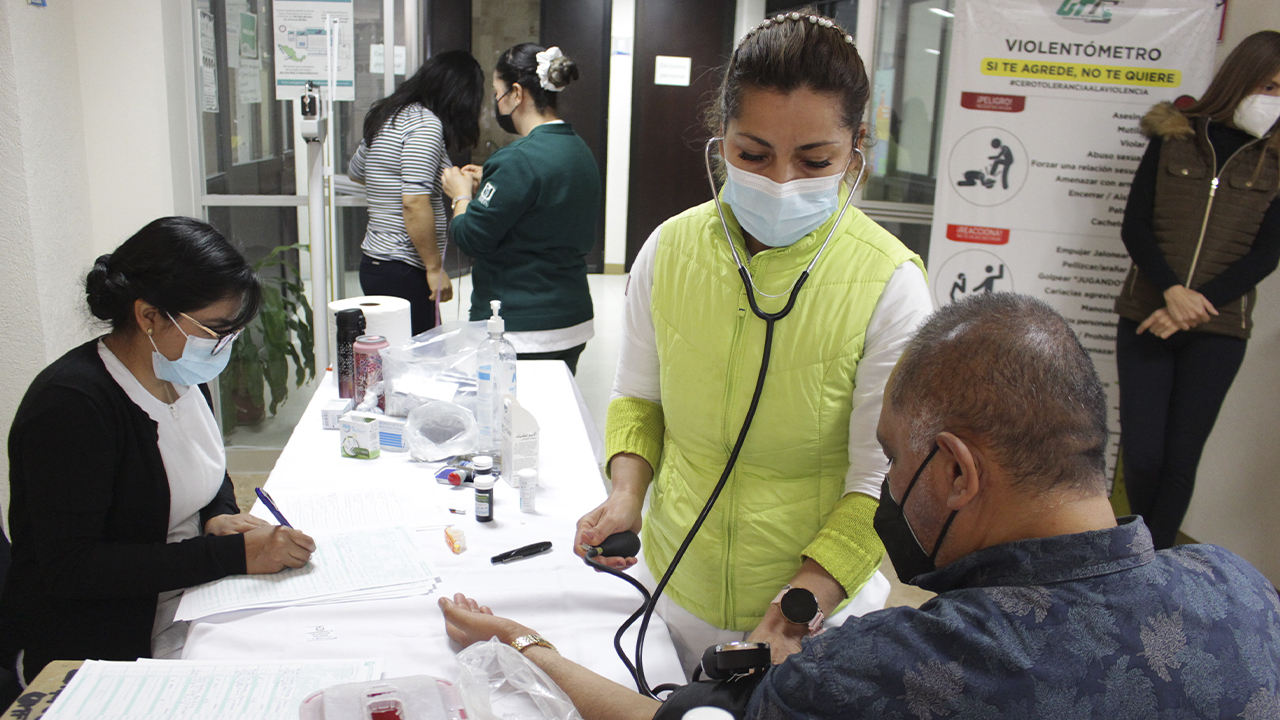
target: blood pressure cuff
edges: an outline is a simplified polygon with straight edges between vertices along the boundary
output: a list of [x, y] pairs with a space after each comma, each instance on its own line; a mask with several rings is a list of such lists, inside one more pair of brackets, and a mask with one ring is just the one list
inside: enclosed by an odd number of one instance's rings
[[703, 680], [679, 687], [671, 693], [659, 708], [653, 720], [681, 720], [686, 712], [694, 708], [707, 706], [721, 708], [731, 713], [736, 720], [745, 720], [746, 711], [754, 691], [764, 677], [764, 673], [755, 673], [733, 680]]

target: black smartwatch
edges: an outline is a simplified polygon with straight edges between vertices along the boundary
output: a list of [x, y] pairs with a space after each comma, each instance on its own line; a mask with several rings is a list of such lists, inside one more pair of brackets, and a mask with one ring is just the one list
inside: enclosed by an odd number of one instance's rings
[[815, 635], [821, 630], [825, 617], [814, 594], [805, 588], [793, 587], [787, 584], [773, 601], [773, 604], [778, 604], [784, 617], [790, 623], [807, 626], [811, 637]]

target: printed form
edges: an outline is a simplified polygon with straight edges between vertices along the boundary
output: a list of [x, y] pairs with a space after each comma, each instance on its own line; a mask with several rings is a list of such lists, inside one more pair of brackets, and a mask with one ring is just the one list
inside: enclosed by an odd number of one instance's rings
[[382, 659], [374, 659], [265, 662], [256, 664], [150, 660], [131, 662], [86, 661], [44, 715], [45, 720], [157, 720], [180, 717], [189, 720], [292, 720], [297, 718], [302, 701], [311, 693], [338, 684], [377, 680], [382, 674]]
[[313, 535], [317, 548], [309, 562], [301, 568], [289, 569], [273, 574], [231, 576], [185, 590], [176, 614], [176, 620], [194, 620], [216, 614], [239, 610], [344, 601], [377, 597], [402, 597], [430, 593], [440, 578], [404, 527], [366, 529]]

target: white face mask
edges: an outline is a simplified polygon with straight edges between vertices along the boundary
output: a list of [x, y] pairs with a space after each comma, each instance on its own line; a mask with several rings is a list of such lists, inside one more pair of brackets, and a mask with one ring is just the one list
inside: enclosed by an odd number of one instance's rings
[[823, 224], [837, 209], [839, 202], [839, 188], [844, 172], [827, 176], [794, 180], [780, 184], [760, 175], [740, 169], [726, 161], [727, 178], [722, 199], [731, 207], [743, 230], [765, 245], [771, 247], [785, 247], [793, 244]]
[[154, 349], [152, 356], [154, 371], [157, 377], [177, 385], [197, 385], [209, 382], [218, 376], [228, 365], [231, 354], [230, 342], [215, 355], [214, 351], [220, 342], [216, 339], [195, 337], [186, 333], [174, 320], [175, 327], [186, 337], [182, 355], [178, 360], [170, 360], [160, 353], [153, 338], [148, 334]]
[[1233, 121], [1236, 127], [1258, 137], [1264, 136], [1275, 124], [1280, 117], [1280, 97], [1260, 94], [1254, 94], [1248, 96], [1240, 102], [1235, 111]]

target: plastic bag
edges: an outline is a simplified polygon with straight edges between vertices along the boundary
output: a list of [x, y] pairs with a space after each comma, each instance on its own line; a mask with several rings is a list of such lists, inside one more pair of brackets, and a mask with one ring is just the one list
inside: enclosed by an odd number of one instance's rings
[[470, 720], [582, 720], [567, 696], [544, 672], [511, 646], [494, 638], [486, 642], [474, 644], [457, 655], [457, 660], [462, 670], [458, 688]]
[[473, 414], [469, 410], [451, 402], [436, 400], [428, 400], [412, 410], [407, 416], [406, 438], [409, 451], [413, 460], [421, 462], [436, 462], [453, 456], [475, 452], [479, 439], [479, 429]]
[[414, 337], [406, 344], [383, 351], [383, 372], [388, 414], [403, 416], [426, 399], [450, 401], [474, 412], [476, 387], [476, 349], [487, 336], [486, 322], [447, 323]]

